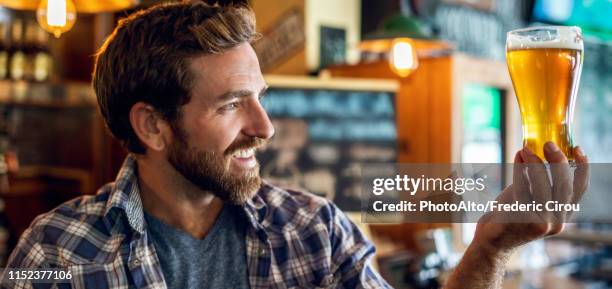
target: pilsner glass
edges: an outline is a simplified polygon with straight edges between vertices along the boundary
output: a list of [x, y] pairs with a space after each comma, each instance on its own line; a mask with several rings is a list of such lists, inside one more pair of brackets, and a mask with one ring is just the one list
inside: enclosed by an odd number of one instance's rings
[[543, 26], [514, 30], [507, 33], [506, 54], [508, 67], [518, 102], [521, 114], [523, 133], [523, 145], [528, 147], [544, 161], [543, 145], [548, 141], [552, 141], [557, 144], [563, 153], [573, 162], [573, 153], [572, 120], [583, 60], [583, 48], [582, 33], [580, 27], [554, 26]]

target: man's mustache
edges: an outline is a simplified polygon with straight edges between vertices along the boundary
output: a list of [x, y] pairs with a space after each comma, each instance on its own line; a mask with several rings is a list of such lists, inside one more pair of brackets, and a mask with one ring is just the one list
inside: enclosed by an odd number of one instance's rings
[[252, 148], [257, 149], [262, 147], [268, 143], [268, 140], [261, 138], [256, 137], [252, 137], [252, 138], [239, 141], [236, 142], [231, 145], [226, 150], [225, 156], [226, 155], [231, 155], [237, 151], [240, 150]]

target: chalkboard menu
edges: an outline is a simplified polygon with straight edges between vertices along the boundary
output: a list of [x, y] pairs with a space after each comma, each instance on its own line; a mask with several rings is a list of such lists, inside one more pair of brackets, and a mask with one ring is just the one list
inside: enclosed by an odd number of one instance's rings
[[349, 211], [358, 211], [361, 204], [361, 169], [364, 164], [372, 162], [395, 162], [397, 155], [397, 138], [395, 116], [395, 91], [355, 90], [327, 88], [298, 88], [276, 87], [272, 84], [263, 100], [263, 104], [273, 122], [276, 132], [269, 145], [260, 153], [258, 158], [261, 164], [261, 175], [267, 180], [282, 187], [306, 190], [334, 201], [341, 209]]

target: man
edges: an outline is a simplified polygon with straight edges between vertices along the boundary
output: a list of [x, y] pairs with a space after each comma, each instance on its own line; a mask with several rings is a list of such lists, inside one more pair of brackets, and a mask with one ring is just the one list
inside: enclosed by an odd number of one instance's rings
[[[266, 89], [257, 58], [250, 44], [256, 36], [253, 13], [247, 8], [238, 6], [217, 7], [199, 3], [172, 3], [153, 7], [122, 20], [98, 53], [94, 75], [94, 85], [101, 111], [112, 134], [124, 143], [130, 152], [115, 182], [102, 187], [96, 196], [81, 197], [37, 218], [23, 235], [9, 262], [10, 268], [65, 268], [73, 274], [70, 283], [58, 283], [58, 288], [388, 288], [388, 284], [371, 268], [370, 260], [374, 253], [373, 246], [347, 217], [328, 201], [306, 193], [280, 189], [260, 180], [255, 153], [275, 132], [260, 101]], [[483, 222], [465, 257], [447, 284], [448, 288], [492, 288], [499, 286], [506, 257], [518, 245], [560, 230], [560, 226], [549, 223], [525, 225], [507, 225]], [[546, 153], [550, 162], [568, 162], [551, 142]], [[517, 154], [516, 162], [541, 162], [536, 156], [526, 150]], [[584, 155], [577, 149], [578, 163], [587, 163]], [[32, 288], [27, 281], [15, 284], [17, 288]], [[513, 197], [512, 187], [501, 195]], [[34, 284], [36, 288], [48, 288], [50, 284]]]

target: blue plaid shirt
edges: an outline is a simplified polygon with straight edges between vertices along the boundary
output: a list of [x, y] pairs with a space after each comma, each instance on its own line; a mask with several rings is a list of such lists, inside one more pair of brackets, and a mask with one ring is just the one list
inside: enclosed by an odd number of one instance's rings
[[[162, 268], [151, 239], [147, 232], [139, 190], [134, 157], [128, 156], [115, 182], [106, 185], [94, 196], [84, 196], [68, 202], [50, 212], [36, 218], [31, 227], [26, 230], [9, 259], [8, 268], [65, 268], [72, 272], [71, 282], [52, 284], [21, 282], [10, 284], [3, 284], [0, 288], [166, 288]], [[257, 195], [244, 206], [244, 218], [248, 225], [246, 244], [248, 276], [250, 288], [391, 288], [372, 268], [369, 261], [376, 250], [353, 223], [335, 206], [324, 199], [302, 192], [280, 189], [264, 182]]]

